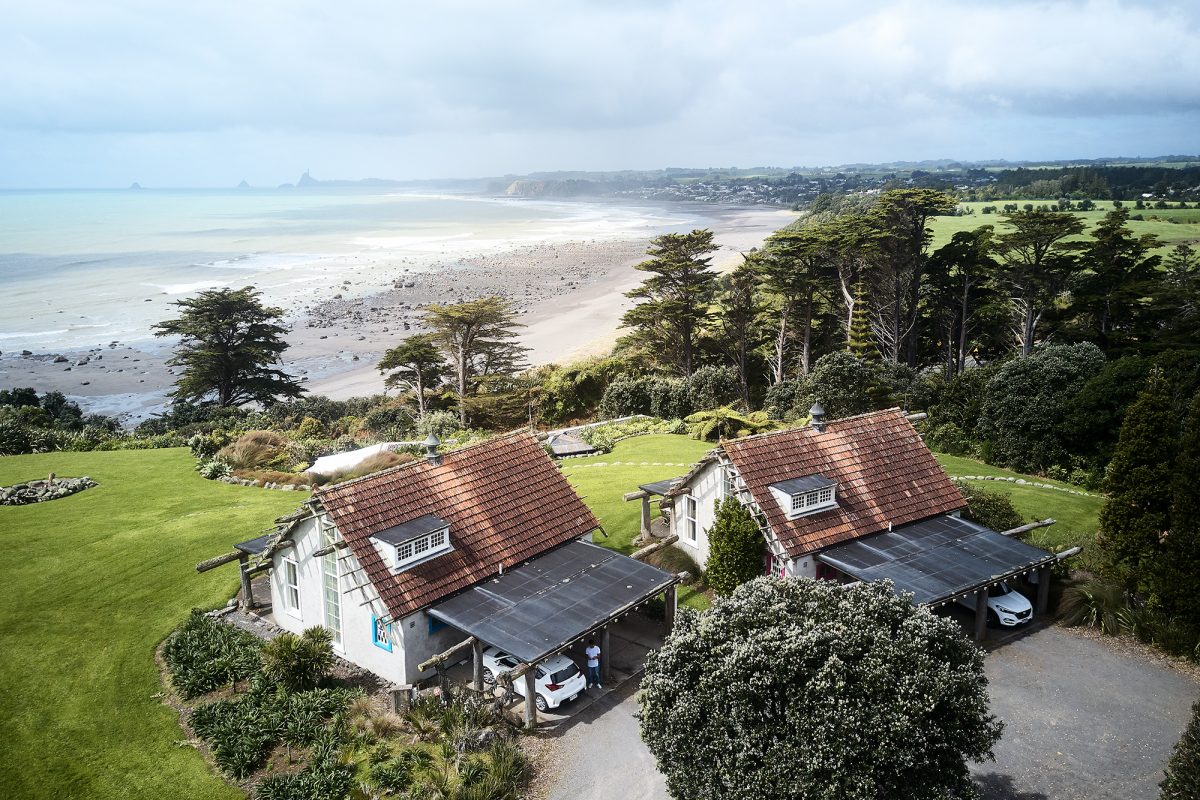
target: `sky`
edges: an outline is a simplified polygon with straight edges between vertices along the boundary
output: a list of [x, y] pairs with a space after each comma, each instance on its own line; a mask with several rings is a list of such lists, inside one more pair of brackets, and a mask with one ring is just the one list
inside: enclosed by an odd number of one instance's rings
[[534, 171], [726, 166], [812, 166], [943, 158], [1033, 160], [1197, 153], [1200, 141], [1200, 2], [1107, 0], [947, 0], [806, 2], [619, 0], [524, 2], [265, 0], [139, 1], [0, 0], [0, 187], [233, 186], [243, 179], [259, 187], [294, 181], [307, 168], [315, 178], [443, 178], [522, 174]]

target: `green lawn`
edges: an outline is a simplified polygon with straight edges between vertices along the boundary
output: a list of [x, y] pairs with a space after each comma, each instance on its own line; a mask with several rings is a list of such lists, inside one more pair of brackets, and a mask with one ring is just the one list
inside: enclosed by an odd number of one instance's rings
[[[1134, 209], [1132, 200], [1124, 204], [1132, 215], [1142, 214], [1145, 218], [1141, 221], [1133, 220], [1128, 223], [1132, 233], [1139, 236], [1147, 233], [1157, 235], [1164, 245], [1155, 252], [1165, 256], [1175, 244], [1186, 242], [1195, 243], [1200, 242], [1200, 208], [1177, 209]], [[1001, 213], [982, 215], [983, 206], [995, 206], [1001, 210], [1006, 203], [1016, 203], [1020, 209], [1026, 203], [1032, 203], [1036, 206], [1046, 204], [1054, 207], [1057, 201], [1002, 200], [1000, 201], [963, 203], [959, 204], [974, 209], [974, 215], [933, 218], [930, 223], [932, 234], [931, 250], [946, 244], [955, 232], [974, 230], [981, 225], [992, 224], [1000, 234], [1009, 229], [1003, 222]], [[1111, 201], [1096, 201], [1097, 208], [1091, 211], [1074, 213], [1082, 219], [1087, 227], [1084, 235], [1075, 238], [1079, 240], [1091, 239], [1087, 234], [1112, 208]]]
[[1080, 545], [1086, 548], [1093, 543], [1098, 524], [1098, 516], [1104, 498], [1094, 493], [1083, 496], [1068, 493], [1080, 489], [1069, 484], [1010, 471], [966, 458], [937, 454], [938, 460], [952, 477], [984, 475], [1019, 478], [1055, 486], [1064, 491], [998, 481], [976, 481], [970, 482], [983, 488], [1007, 493], [1019, 513], [1027, 520], [1053, 518], [1057, 521], [1055, 525], [1035, 532], [1034, 537], [1039, 543], [1067, 547]]
[[221, 605], [237, 588], [236, 567], [226, 567], [198, 576], [194, 563], [229, 549], [232, 542], [251, 537], [298, 504], [304, 495], [233, 486], [199, 479], [186, 449], [167, 450], [44, 454], [0, 458], [0, 486], [41, 477], [52, 471], [67, 476], [89, 475], [101, 485], [67, 498], [32, 506], [0, 508], [0, 543], [5, 551], [0, 573], [0, 788], [1, 796], [15, 798], [237, 798], [242, 794], [224, 783], [194, 750], [173, 744], [182, 737], [174, 714], [155, 697], [160, 690], [153, 649], [192, 607]]
[[[597, 543], [626, 554], [634, 550], [632, 542], [639, 532], [640, 520], [640, 502], [625, 502], [622, 498], [625, 493], [636, 491], [638, 485], [683, 475], [691, 466], [713, 447], [712, 443], [697, 441], [684, 435], [641, 435], [617, 442], [611, 453], [581, 458], [566, 459], [562, 463], [563, 472], [598, 518], [609, 537], [596, 536]], [[684, 588], [680, 593], [680, 602], [690, 605], [706, 605], [705, 599]]]

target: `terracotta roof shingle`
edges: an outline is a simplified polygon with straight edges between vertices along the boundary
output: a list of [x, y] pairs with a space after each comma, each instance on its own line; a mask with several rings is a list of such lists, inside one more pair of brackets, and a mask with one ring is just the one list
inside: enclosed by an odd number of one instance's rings
[[[440, 465], [422, 460], [318, 491], [314, 497], [330, 516], [394, 618], [401, 618], [497, 573], [502, 565], [508, 568], [600, 527], [598, 522], [533, 436], [521, 431], [444, 455]], [[431, 513], [449, 522], [453, 551], [394, 575], [371, 542], [372, 534]]]
[[[722, 442], [722, 446], [789, 555], [793, 558], [886, 529], [966, 508], [966, 501], [901, 411], [892, 409], [829, 422], [823, 432], [807, 427]], [[789, 520], [768, 486], [783, 480], [821, 474], [837, 482], [837, 508]]]

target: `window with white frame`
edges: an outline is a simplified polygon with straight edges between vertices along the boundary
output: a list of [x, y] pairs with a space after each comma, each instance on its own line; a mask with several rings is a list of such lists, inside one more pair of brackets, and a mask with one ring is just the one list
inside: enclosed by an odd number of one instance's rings
[[[321, 557], [322, 583], [324, 606], [324, 624], [332, 633], [334, 646], [340, 649], [342, 645], [342, 635], [340, 568], [338, 556], [336, 552]], [[322, 547], [328, 547], [337, 540], [336, 527], [323, 521], [320, 527]]]
[[834, 487], [830, 486], [815, 490], [792, 494], [790, 500], [790, 510], [792, 516], [796, 516], [811, 513], [835, 506], [834, 495]]
[[448, 529], [444, 528], [395, 545], [394, 569], [399, 569], [413, 563], [421, 561], [452, 549], [448, 534]]
[[298, 567], [297, 562], [290, 558], [283, 558], [283, 565], [283, 597], [286, 610], [294, 616], [300, 617], [300, 597]]
[[686, 541], [696, 542], [698, 533], [697, 517], [696, 513], [697, 507], [696, 499], [689, 495], [682, 496], [682, 517], [684, 537]]

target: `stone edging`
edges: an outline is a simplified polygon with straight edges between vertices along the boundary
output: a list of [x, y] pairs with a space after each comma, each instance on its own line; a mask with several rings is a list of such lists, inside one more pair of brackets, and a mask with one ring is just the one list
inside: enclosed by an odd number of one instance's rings
[[47, 478], [18, 483], [8, 487], [0, 487], [0, 505], [9, 506], [17, 506], [44, 502], [68, 496], [99, 485], [88, 476], [76, 478], [57, 478], [52, 472]]
[[994, 481], [1003, 482], [1043, 489], [1047, 489], [1074, 495], [1095, 498], [1104, 496], [1094, 494], [1079, 490], [1070, 489], [1041, 482], [1029, 481], [1022, 478], [1017, 478], [1002, 476], [978, 476], [970, 475], [958, 476], [950, 476], [952, 480], [967, 481]]

